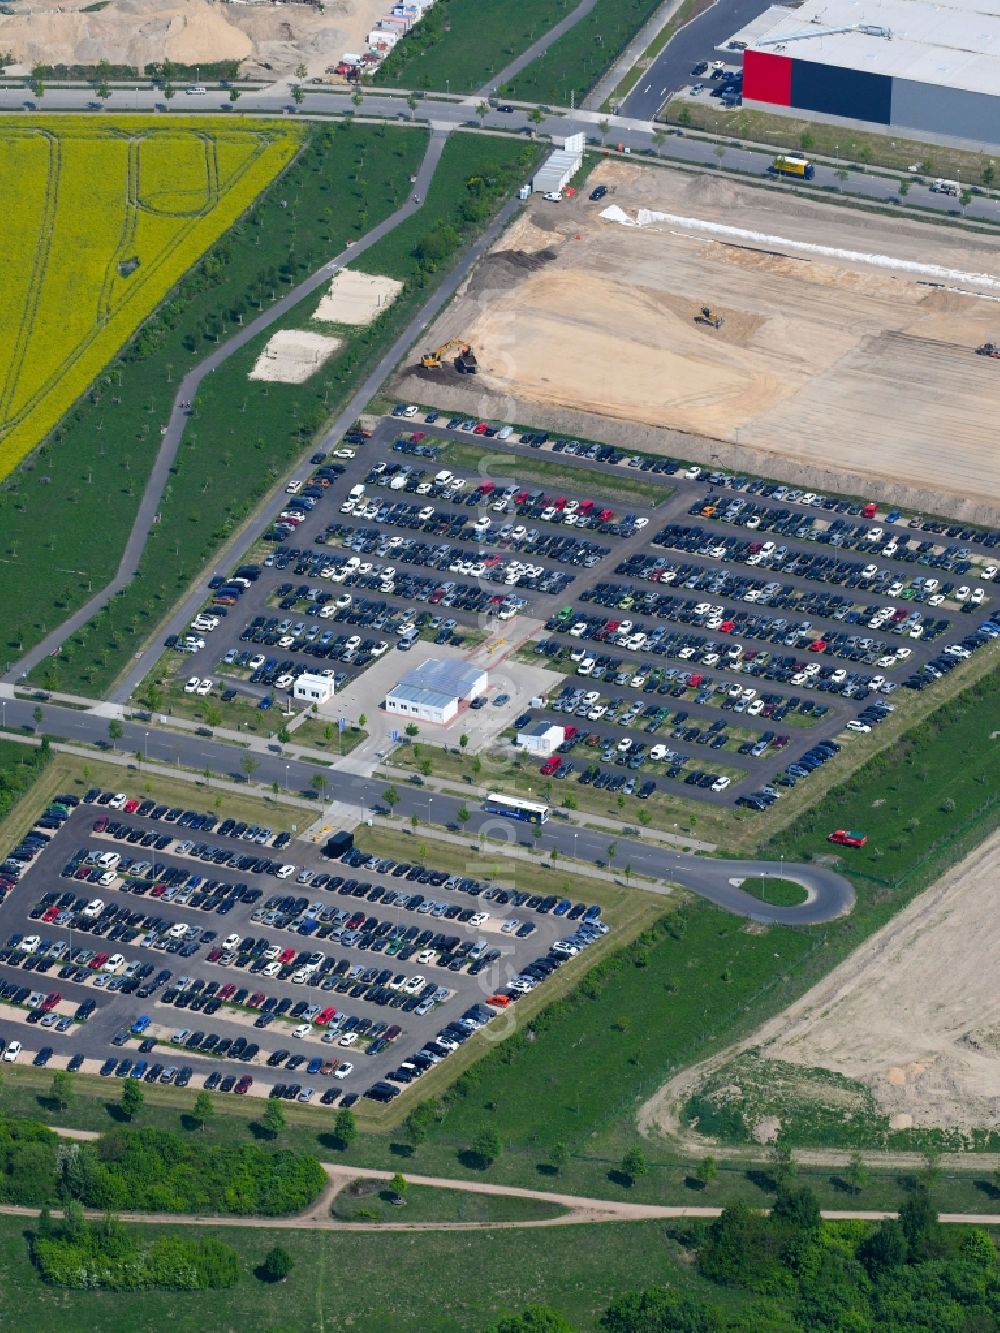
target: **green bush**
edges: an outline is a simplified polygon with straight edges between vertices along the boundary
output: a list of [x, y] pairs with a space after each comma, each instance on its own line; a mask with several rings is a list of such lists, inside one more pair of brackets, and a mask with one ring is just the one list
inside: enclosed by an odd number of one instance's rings
[[146, 1243], [110, 1215], [100, 1222], [88, 1223], [71, 1208], [62, 1222], [55, 1222], [43, 1214], [32, 1245], [32, 1256], [44, 1281], [54, 1285], [85, 1290], [102, 1289], [116, 1291], [163, 1289], [194, 1290], [235, 1286], [241, 1275], [240, 1259], [233, 1249], [212, 1237], [191, 1240], [165, 1235]]
[[255, 1144], [221, 1146], [185, 1138], [157, 1128], [118, 1128], [95, 1143], [79, 1143], [63, 1153], [63, 1192], [88, 1207], [113, 1210], [125, 1208], [169, 1212], [278, 1216], [301, 1211], [320, 1194], [326, 1181], [322, 1168], [315, 1158]]

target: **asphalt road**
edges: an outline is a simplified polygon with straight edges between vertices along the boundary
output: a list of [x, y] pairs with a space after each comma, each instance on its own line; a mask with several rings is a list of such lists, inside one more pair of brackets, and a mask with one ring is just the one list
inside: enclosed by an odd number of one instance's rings
[[[811, 864], [709, 859], [663, 849], [623, 836], [615, 839], [614, 868], [681, 884], [719, 906], [753, 920], [777, 924], [811, 925], [829, 921], [849, 911], [855, 898], [850, 882], [832, 870]], [[155, 724], [123, 722], [124, 737], [116, 743], [122, 752], [143, 755], [148, 761], [177, 765], [199, 772], [206, 770], [235, 781], [245, 781], [240, 762], [245, 750], [219, 740], [166, 731]], [[466, 827], [471, 838], [482, 832], [495, 847], [520, 843], [545, 855], [555, 846], [561, 854], [595, 862], [609, 862], [608, 834], [550, 818], [536, 841], [530, 830], [515, 822], [486, 815], [476, 809]], [[108, 720], [102, 715], [45, 702], [42, 729], [53, 738], [108, 747]], [[317, 766], [267, 750], [256, 750], [255, 782], [297, 792], [310, 792]], [[772, 907], [740, 889], [739, 882], [750, 875], [778, 874], [800, 881], [812, 896], [798, 907]], [[361, 819], [380, 802], [385, 783], [337, 770], [336, 791], [338, 804], [355, 806]], [[7, 699], [0, 703], [0, 726], [35, 730], [33, 700]], [[426, 821], [431, 806], [424, 791], [402, 784], [393, 814], [404, 819], [414, 814]], [[434, 825], [454, 824], [464, 800], [435, 792], [432, 809]]]
[[[216, 90], [207, 96], [190, 96], [180, 90], [168, 105], [159, 90], [115, 91], [105, 107], [114, 112], [169, 110], [169, 113], [286, 114], [356, 114], [347, 92], [308, 91], [301, 109], [281, 90], [265, 89], [243, 92], [235, 111], [225, 94]], [[0, 88], [0, 113], [15, 114], [26, 109], [52, 111], [85, 111], [94, 99], [90, 88], [52, 88], [37, 102], [26, 88]], [[897, 196], [898, 180], [870, 172], [849, 171], [843, 183], [837, 177], [835, 167], [817, 164], [813, 187], [854, 194], [884, 203]], [[415, 115], [420, 120], [442, 128], [462, 125], [477, 129], [480, 123], [474, 111], [480, 100], [477, 94], [461, 102], [442, 100], [429, 96], [420, 100]], [[582, 131], [599, 145], [598, 123], [605, 118], [597, 112], [560, 109], [544, 117], [538, 128], [540, 134], [561, 137]], [[652, 138], [654, 127], [647, 117], [607, 116], [610, 128], [608, 142], [633, 151], [656, 151]], [[713, 140], [676, 135], [669, 137], [657, 155], [666, 160], [719, 168]], [[403, 98], [367, 92], [360, 110], [361, 114], [410, 122], [412, 118]], [[769, 154], [734, 148], [728, 149], [721, 166], [768, 179]], [[523, 104], [512, 115], [494, 111], [483, 120], [487, 127], [515, 132], [532, 128], [527, 116], [532, 106]], [[914, 186], [906, 202], [942, 214], [957, 213], [954, 199], [932, 194], [926, 187]], [[965, 211], [966, 216], [1000, 223], [1000, 201], [976, 196]], [[773, 188], [794, 188], [783, 182], [772, 181]]]
[[[676, 33], [640, 79], [621, 107], [620, 115], [644, 119], [653, 119], [669, 96], [692, 82], [691, 70], [698, 61], [716, 59], [716, 52], [739, 30], [770, 6], [771, 0], [716, 0], [715, 4]], [[739, 65], [739, 53], [730, 53], [728, 63]], [[707, 82], [707, 75], [700, 80]]]

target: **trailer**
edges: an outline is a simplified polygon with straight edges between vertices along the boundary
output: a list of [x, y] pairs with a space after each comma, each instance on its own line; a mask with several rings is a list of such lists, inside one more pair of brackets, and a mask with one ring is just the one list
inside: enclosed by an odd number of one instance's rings
[[812, 180], [815, 174], [815, 168], [809, 159], [798, 154], [780, 154], [773, 159], [768, 171], [772, 174], [794, 178]]

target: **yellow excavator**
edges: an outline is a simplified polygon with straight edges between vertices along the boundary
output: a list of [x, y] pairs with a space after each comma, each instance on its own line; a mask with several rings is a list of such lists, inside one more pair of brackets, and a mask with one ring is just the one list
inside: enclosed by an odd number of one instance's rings
[[724, 317], [709, 306], [703, 306], [695, 317], [695, 322], [717, 329], [721, 329], [725, 322]]
[[454, 349], [458, 353], [454, 360], [455, 369], [460, 373], [475, 374], [477, 370], [477, 360], [470, 345], [459, 339], [452, 339], [434, 350], [423, 354], [420, 359], [420, 365], [424, 370], [440, 369], [447, 354]]

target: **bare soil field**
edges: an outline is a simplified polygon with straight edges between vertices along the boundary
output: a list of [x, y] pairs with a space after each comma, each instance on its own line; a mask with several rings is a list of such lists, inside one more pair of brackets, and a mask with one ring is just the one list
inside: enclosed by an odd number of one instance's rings
[[[439, 378], [441, 405], [468, 408], [691, 457], [717, 456], [727, 464], [796, 477], [807, 483], [877, 492], [887, 486], [895, 497], [930, 509], [996, 511], [1000, 506], [1000, 483], [990, 425], [1000, 407], [998, 362], [975, 356], [973, 348], [1000, 332], [1000, 261], [994, 240], [905, 218], [877, 215], [715, 177], [605, 161], [587, 184], [604, 183], [611, 193], [597, 205], [580, 196], [555, 205], [537, 199], [485, 260], [425, 340], [431, 345], [457, 335], [471, 341], [480, 362], [475, 383]], [[670, 215], [640, 227], [600, 217], [609, 204], [621, 209], [630, 223], [642, 208]], [[718, 330], [695, 319], [707, 305], [726, 321]], [[419, 378], [410, 373], [400, 385], [416, 395]]]
[[[765, 1072], [769, 1061], [812, 1070], [827, 1069], [866, 1086], [891, 1127], [992, 1128], [1000, 1124], [1000, 934], [993, 889], [1000, 874], [1000, 834], [994, 835], [866, 942], [812, 990], [744, 1042], [665, 1085], [640, 1112], [642, 1127], [678, 1133], [677, 1108], [712, 1076], [717, 1086], [744, 1053], [752, 1051]], [[799, 1090], [805, 1095], [847, 1098], [848, 1091], [827, 1082]], [[757, 1137], [765, 1141], [779, 1130], [779, 1117], [765, 1117], [757, 1124]]]
[[226, 60], [241, 60], [241, 72], [248, 77], [288, 77], [303, 63], [310, 77], [321, 75], [346, 52], [364, 50], [364, 36], [387, 10], [385, 0], [328, 0], [322, 8], [302, 3], [219, 3], [215, 0], [110, 0], [103, 9], [86, 0], [22, 0], [15, 14], [0, 16], [0, 50], [14, 54], [16, 72], [27, 71], [35, 64], [95, 65], [104, 58], [114, 65], [142, 66], [165, 59], [188, 65]]

